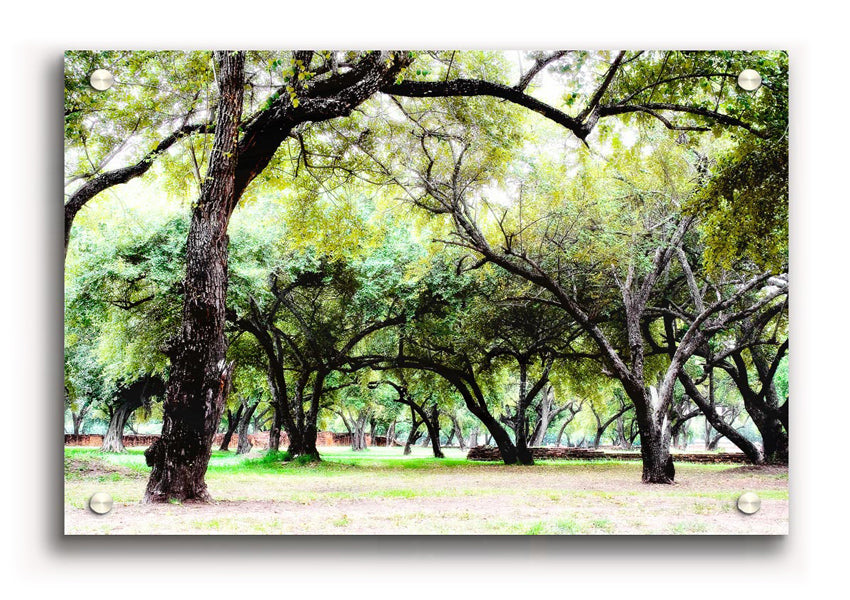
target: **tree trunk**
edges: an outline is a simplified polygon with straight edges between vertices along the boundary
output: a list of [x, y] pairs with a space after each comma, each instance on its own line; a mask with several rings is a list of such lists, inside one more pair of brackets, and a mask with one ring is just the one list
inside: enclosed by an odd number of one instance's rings
[[71, 411], [73, 426], [73, 433], [75, 436], [79, 435], [82, 422], [86, 414], [83, 413], [75, 413]]
[[[777, 393], [772, 380], [762, 381], [761, 389], [757, 391], [750, 386], [747, 373], [747, 366], [740, 351], [732, 355], [737, 369], [726, 369], [735, 382], [744, 402], [744, 407], [762, 437], [763, 449], [763, 458], [765, 462], [782, 462], [787, 460], [788, 436], [783, 426]], [[761, 379], [767, 376], [768, 366], [762, 352], [751, 348], [751, 356]]]
[[227, 411], [228, 417], [228, 424], [219, 449], [221, 451], [228, 451], [232, 437], [238, 426], [243, 412], [243, 406], [240, 404], [235, 414], [228, 409]]
[[414, 408], [410, 405], [412, 419], [411, 424], [411, 428], [403, 451], [403, 455], [410, 455], [412, 451], [411, 447], [419, 437], [418, 430], [423, 421], [418, 419]]
[[283, 420], [283, 410], [277, 401], [273, 403], [274, 416], [269, 435], [269, 445], [268, 452], [278, 452], [280, 445], [280, 437]]
[[324, 383], [327, 372], [319, 369], [315, 376], [309, 410], [305, 416], [303, 435], [302, 441], [303, 447], [302, 455], [309, 456], [311, 460], [316, 461], [321, 460], [317, 447], [318, 427], [318, 415], [320, 403], [324, 388]]
[[625, 433], [625, 417], [621, 414], [617, 419], [615, 423], [616, 425], [616, 445], [621, 448], [625, 449], [629, 449], [631, 446], [629, 442], [627, 441]]
[[244, 52], [216, 51], [220, 97], [218, 104], [215, 135], [210, 162], [199, 200], [193, 210], [186, 250], [186, 270], [181, 330], [168, 352], [172, 361], [164, 406], [162, 436], [145, 453], [147, 463], [152, 469], [143, 502], [192, 501], [207, 501], [211, 499], [204, 479], [211, 452], [212, 439], [219, 422], [230, 386], [232, 365], [226, 362], [225, 311], [227, 284], [227, 226], [236, 202], [235, 187], [238, 129], [242, 110], [244, 83]]
[[431, 413], [427, 419], [425, 419], [425, 423], [428, 430], [433, 453], [435, 458], [445, 458], [440, 446], [439, 423], [439, 411], [436, 404], [432, 406]]
[[292, 412], [285, 420], [284, 424], [289, 440], [287, 452], [292, 458], [305, 454], [304, 431], [304, 416], [303, 412], [304, 392], [309, 380], [310, 372], [306, 371], [300, 372], [295, 384], [294, 395], [291, 408]]
[[663, 409], [664, 404], [658, 397], [654, 387], [644, 391], [640, 397], [636, 398], [629, 394], [635, 408], [641, 443], [641, 452], [643, 468], [642, 479], [644, 483], [658, 483], [669, 484], [674, 482], [675, 470], [670, 452], [670, 425], [666, 413]]
[[553, 391], [552, 386], [547, 386], [542, 398], [537, 408], [537, 414], [538, 418], [529, 445], [534, 447], [543, 445], [545, 436], [550, 424], [554, 400], [553, 399]]
[[516, 459], [519, 464], [526, 465], [534, 465], [533, 458], [527, 444], [527, 416], [526, 412], [531, 399], [529, 397], [530, 393], [527, 389], [527, 373], [528, 365], [524, 362], [520, 360], [520, 381], [519, 396], [515, 421]]
[[461, 425], [454, 413], [453, 412], [450, 416], [459, 445], [461, 451], [465, 451], [467, 448]]
[[252, 416], [259, 405], [259, 401], [254, 403], [253, 405], [248, 405], [247, 401], [242, 401], [242, 406], [246, 408], [245, 412], [238, 424], [238, 436], [237, 454], [246, 454], [250, 452], [253, 446], [248, 437], [248, 431]]
[[366, 426], [369, 421], [371, 411], [367, 409], [363, 409], [356, 417], [351, 419], [351, 425], [346, 424], [351, 436], [351, 447], [353, 451], [361, 451], [366, 450], [367, 446], [366, 441]]
[[132, 413], [143, 405], [143, 398], [140, 396], [135, 396], [126, 399], [116, 408], [112, 415], [106, 432], [103, 438], [101, 452], [110, 452], [121, 453], [125, 452], [125, 448], [123, 444], [123, 432]]
[[[571, 421], [571, 419], [567, 419], [562, 425], [559, 431], [556, 441], [556, 446], [559, 447], [561, 446], [561, 441], [565, 430]], [[568, 446], [569, 444], [569, 439], [568, 441]]]
[[447, 435], [446, 440], [444, 447], [448, 447], [452, 445], [452, 440], [454, 439], [456, 430], [453, 424], [452, 427]]
[[709, 374], [709, 400], [703, 396], [691, 378], [683, 372], [678, 377], [689, 397], [695, 402], [706, 419], [706, 450], [713, 450], [719, 438], [712, 443], [710, 433], [710, 427], [712, 427], [728, 439], [746, 454], [749, 460], [755, 464], [760, 464], [764, 462], [764, 455], [753, 443], [748, 440], [730, 425], [726, 423], [718, 413], [711, 397], [713, 393], [713, 377]]
[[106, 452], [124, 452], [123, 433], [130, 418], [137, 409], [143, 406], [151, 396], [163, 394], [164, 388], [163, 381], [159, 377], [145, 375], [128, 385], [123, 385], [119, 388], [118, 397], [121, 403], [111, 409], [110, 422], [103, 440], [101, 451]]

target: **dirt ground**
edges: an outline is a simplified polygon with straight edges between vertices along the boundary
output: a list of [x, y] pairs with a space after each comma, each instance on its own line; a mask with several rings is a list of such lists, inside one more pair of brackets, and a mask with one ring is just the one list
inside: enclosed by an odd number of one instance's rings
[[[140, 505], [147, 477], [143, 470], [114, 464], [96, 458], [66, 460], [65, 534], [604, 534], [786, 534], [788, 530], [788, 473], [785, 467], [745, 467], [730, 465], [677, 465], [677, 483], [669, 487], [641, 484], [639, 463], [549, 463], [526, 467], [480, 464], [396, 468], [382, 464], [335, 464], [277, 472], [211, 468], [206, 479], [215, 502], [211, 504]], [[111, 512], [101, 517], [87, 510], [87, 498], [99, 491], [110, 493], [116, 502]], [[735, 508], [735, 499], [745, 491], [755, 491], [763, 502], [755, 515], [744, 515]]]

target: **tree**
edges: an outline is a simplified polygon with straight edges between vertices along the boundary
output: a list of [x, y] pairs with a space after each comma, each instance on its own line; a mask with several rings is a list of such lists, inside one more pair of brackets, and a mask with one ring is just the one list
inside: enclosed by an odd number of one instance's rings
[[[424, 164], [415, 172], [419, 182], [414, 203], [436, 215], [448, 215], [453, 222], [452, 243], [473, 250], [483, 259], [539, 287], [574, 320], [594, 343], [610, 374], [619, 380], [634, 406], [641, 433], [644, 482], [671, 483], [668, 412], [675, 382], [684, 364], [710, 336], [747, 315], [754, 307], [727, 312], [751, 291], [762, 289], [771, 273], [739, 274], [724, 281], [726, 296], [709, 304], [694, 297], [698, 309], [691, 325], [677, 346], [657, 388], [647, 382], [644, 319], [650, 301], [695, 218], [671, 215], [670, 200], [685, 192], [669, 174], [674, 167], [663, 152], [657, 155], [664, 184], [669, 188], [660, 194], [640, 189], [626, 179], [621, 195], [632, 206], [621, 225], [627, 232], [627, 243], [615, 246], [623, 253], [606, 258], [615, 264], [601, 271], [596, 255], [587, 271], [576, 231], [601, 228], [586, 204], [578, 212], [562, 216], [551, 211], [546, 217], [533, 213], [525, 217], [531, 224], [523, 225], [522, 204], [517, 202], [519, 217], [507, 209], [491, 209], [494, 216], [489, 221], [475, 192], [486, 179], [477, 160], [480, 153], [469, 136], [422, 133], [418, 136]], [[611, 296], [592, 296], [586, 287], [576, 282], [602, 276], [619, 289], [619, 330], [626, 338], [617, 340], [599, 324], [600, 300], [610, 306]], [[492, 243], [483, 229], [495, 221], [497, 241]], [[612, 234], [619, 225], [609, 216], [604, 228]], [[770, 292], [757, 306], [770, 302], [779, 292]], [[654, 175], [644, 159], [644, 177]], [[687, 261], [682, 262], [683, 271], [689, 272]], [[586, 192], [586, 182], [578, 191]]]
[[[412, 417], [411, 436], [414, 436], [420, 424], [425, 424], [432, 449], [435, 458], [445, 458], [440, 446], [439, 404], [432, 391], [426, 395], [421, 392], [419, 396], [422, 400], [417, 400], [417, 395], [412, 393], [408, 386], [406, 379], [402, 374], [399, 384], [390, 378], [370, 383], [370, 387], [374, 388], [382, 384], [390, 386], [397, 394], [395, 401], [410, 408]], [[407, 454], [412, 442], [409, 436], [408, 442], [405, 446], [405, 454]], [[425, 383], [430, 380], [426, 376]]]
[[108, 427], [103, 439], [101, 451], [106, 452], [124, 452], [123, 433], [132, 414], [138, 409], [144, 406], [149, 405], [153, 396], [161, 397], [165, 391], [164, 382], [157, 376], [146, 375], [127, 385], [119, 385], [116, 391], [117, 401], [112, 408], [112, 412]]
[[152, 470], [143, 501], [147, 503], [195, 500], [206, 501], [210, 498], [204, 478], [211, 451], [212, 438], [218, 426], [229, 389], [232, 364], [225, 360], [226, 347], [224, 336], [227, 277], [227, 224], [236, 205], [237, 139], [243, 99], [244, 71], [244, 52], [217, 52], [220, 101], [217, 109], [216, 128], [209, 168], [198, 202], [193, 211], [187, 242], [183, 314], [180, 332], [169, 350], [171, 364], [164, 408], [162, 436], [144, 453]]
[[[405, 263], [411, 259], [399, 257], [399, 249], [385, 246], [364, 259], [334, 260], [308, 252], [299, 259], [293, 257], [270, 276], [270, 297], [267, 308], [261, 308], [255, 299], [250, 300], [247, 314], [237, 320], [237, 326], [255, 336], [266, 355], [269, 379], [273, 393], [273, 404], [290, 441], [288, 452], [292, 456], [307, 455], [319, 460], [316, 447], [317, 425], [324, 393], [352, 384], [348, 380], [330, 383], [328, 379], [341, 373], [352, 374], [367, 365], [357, 360], [357, 349], [381, 332], [404, 323], [407, 298], [411, 293], [412, 285], [404, 281]], [[293, 372], [295, 380], [292, 395], [288, 393], [287, 371]], [[368, 411], [364, 423], [368, 422]]]

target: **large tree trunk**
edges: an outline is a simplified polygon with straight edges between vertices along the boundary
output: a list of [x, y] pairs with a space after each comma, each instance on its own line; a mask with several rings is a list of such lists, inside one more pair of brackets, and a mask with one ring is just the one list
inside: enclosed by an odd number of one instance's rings
[[309, 456], [312, 460], [317, 461], [321, 460], [317, 447], [318, 427], [318, 415], [320, 403], [324, 388], [324, 384], [327, 372], [320, 370], [316, 372], [309, 409], [305, 416], [302, 441], [302, 455]]
[[244, 83], [244, 52], [216, 51], [220, 97], [217, 109], [215, 136], [209, 166], [198, 203], [193, 210], [186, 250], [186, 274], [183, 287], [184, 297], [181, 329], [169, 352], [171, 366], [164, 407], [162, 437], [145, 452], [147, 462], [152, 469], [143, 502], [192, 501], [207, 501], [211, 499], [204, 479], [211, 452], [212, 440], [220, 419], [230, 386], [232, 365], [226, 362], [225, 311], [227, 284], [227, 228], [235, 203], [235, 178], [237, 162], [237, 137], [242, 108]]
[[670, 425], [665, 402], [658, 397], [657, 391], [653, 388], [641, 390], [639, 396], [635, 398], [636, 390], [626, 390], [634, 404], [641, 442], [641, 452], [643, 469], [642, 474], [643, 483], [660, 483], [669, 484], [674, 482], [675, 470], [670, 452]]
[[788, 437], [780, 420], [773, 414], [765, 410], [757, 402], [749, 401], [745, 395], [744, 400], [745, 408], [759, 432], [762, 438], [764, 461], [769, 463], [782, 462], [787, 459], [788, 443]]
[[305, 390], [309, 380], [310, 372], [303, 371], [299, 373], [295, 383], [293, 399], [288, 411], [284, 412], [284, 421], [283, 425], [289, 441], [287, 449], [287, 453], [293, 458], [305, 454], [304, 431], [304, 416], [303, 407]]
[[425, 423], [428, 430], [433, 453], [435, 458], [445, 458], [440, 446], [439, 421], [439, 411], [436, 404], [432, 406], [431, 413], [425, 420]]
[[509, 465], [518, 463], [517, 449], [507, 432], [490, 413], [479, 412], [476, 416], [480, 420], [487, 430], [487, 434], [485, 438], [485, 445], [495, 442], [504, 463]]
[[483, 424], [487, 431], [485, 439], [485, 445], [489, 445], [493, 440], [499, 449], [504, 464], [516, 464], [518, 460], [516, 446], [508, 433], [491, 413], [487, 409], [483, 395], [475, 382], [471, 382], [472, 390], [459, 381], [452, 381], [463, 397], [468, 410]]
[[520, 361], [520, 381], [519, 396], [515, 421], [515, 433], [517, 462], [524, 465], [533, 465], [534, 463], [532, 456], [527, 443], [527, 408], [530, 401], [529, 394], [527, 388], [527, 365]]
[[274, 416], [271, 428], [269, 434], [269, 443], [268, 452], [278, 452], [280, 445], [281, 431], [283, 420], [283, 410], [277, 401], [273, 403]]

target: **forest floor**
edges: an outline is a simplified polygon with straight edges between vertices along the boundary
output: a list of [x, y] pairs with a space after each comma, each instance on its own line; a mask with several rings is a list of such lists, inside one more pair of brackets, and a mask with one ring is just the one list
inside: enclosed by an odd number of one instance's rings
[[[356, 454], [345, 448], [321, 448], [323, 463], [301, 465], [267, 460], [261, 451], [245, 456], [215, 452], [206, 478], [214, 504], [140, 505], [149, 470], [144, 464], [143, 448], [131, 448], [127, 454], [104, 454], [94, 448], [65, 448], [65, 534], [648, 534], [788, 534], [789, 509], [787, 468], [677, 463], [676, 485], [642, 485], [640, 462], [619, 461], [591, 462], [547, 461], [529, 467], [467, 462], [458, 449], [446, 449], [447, 459], [434, 460], [428, 448], [416, 448], [410, 457], [401, 456], [401, 448], [373, 448]], [[761, 510], [750, 516], [736, 510], [735, 499], [745, 491], [755, 491], [761, 499]], [[115, 504], [107, 515], [93, 514], [86, 505], [94, 492], [109, 492]]]

